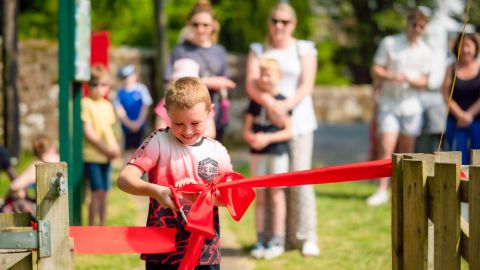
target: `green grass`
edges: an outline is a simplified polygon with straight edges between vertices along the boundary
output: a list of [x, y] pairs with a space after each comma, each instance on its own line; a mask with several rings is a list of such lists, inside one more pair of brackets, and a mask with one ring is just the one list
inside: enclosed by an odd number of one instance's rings
[[[113, 179], [112, 187], [109, 193], [108, 200], [107, 225], [116, 226], [143, 226], [146, 219], [141, 217], [146, 217], [147, 205], [141, 205], [145, 207], [145, 211], [139, 210], [138, 205], [134, 197], [118, 189], [116, 182], [118, 171], [114, 171], [112, 179]], [[87, 270], [94, 269], [98, 270], [115, 269], [123, 270], [144, 269], [144, 262], [140, 259], [140, 255], [136, 254], [102, 254], [98, 255], [86, 254], [75, 254], [75, 270]], [[88, 225], [88, 205], [85, 203], [82, 210], [82, 222], [84, 225]]]
[[[317, 197], [317, 211], [319, 244], [321, 249], [321, 256], [314, 258], [303, 258], [299, 250], [289, 250], [282, 257], [272, 260], [259, 260], [254, 263], [257, 270], [280, 269], [302, 270], [309, 269], [391, 269], [390, 226], [390, 209], [388, 205], [375, 208], [366, 207], [365, 198], [376, 190], [374, 185], [354, 183], [316, 185], [315, 190]], [[237, 239], [246, 251], [254, 244], [255, 238], [253, 219], [253, 207], [251, 207], [242, 220], [236, 223], [230, 219], [225, 225], [231, 230], [236, 232]]]

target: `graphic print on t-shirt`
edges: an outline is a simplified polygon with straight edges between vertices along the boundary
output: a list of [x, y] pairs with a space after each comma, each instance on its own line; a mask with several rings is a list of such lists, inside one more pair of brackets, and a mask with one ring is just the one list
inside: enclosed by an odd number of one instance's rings
[[207, 158], [205, 159], [204, 159], [198, 163], [198, 175], [208, 182], [212, 181], [213, 178], [217, 175], [218, 175], [218, 163], [217, 161], [212, 159], [213, 158]]

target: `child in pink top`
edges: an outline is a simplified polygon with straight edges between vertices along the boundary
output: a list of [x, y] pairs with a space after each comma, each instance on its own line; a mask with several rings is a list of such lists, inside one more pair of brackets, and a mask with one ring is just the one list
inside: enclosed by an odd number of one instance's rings
[[[188, 58], [182, 58], [175, 61], [173, 65], [173, 71], [170, 84], [183, 77], [192, 77], [199, 78], [199, 71], [200, 67], [197, 62], [192, 59]], [[163, 98], [156, 106], [154, 110], [156, 117], [156, 121], [155, 126], [157, 129], [161, 129], [172, 126], [169, 117], [165, 108], [165, 99]], [[211, 138], [215, 138], [216, 134], [216, 130], [214, 118], [214, 113], [208, 121], [207, 130], [205, 136]]]
[[[208, 123], [213, 111], [213, 106], [207, 88], [198, 78], [184, 77], [174, 82], [166, 93], [165, 107], [172, 125], [165, 129], [160, 129], [153, 132], [137, 150], [127, 165], [122, 169], [118, 181], [119, 188], [131, 194], [149, 196], [150, 200], [147, 226], [164, 227], [172, 227], [177, 228], [176, 244], [176, 251], [171, 253], [153, 254], [142, 254], [142, 259], [146, 260], [147, 269], [173, 269], [178, 266], [184, 255], [189, 234], [185, 229], [185, 222], [178, 213], [171, 196], [170, 185], [178, 186], [187, 183], [209, 183], [217, 175], [232, 170], [230, 158], [224, 146], [220, 143], [204, 136]], [[219, 223], [218, 208], [214, 207], [214, 226], [216, 234], [214, 238], [205, 242], [202, 248], [201, 258], [196, 269], [219, 269], [220, 258], [219, 247]], [[180, 201], [184, 211], [188, 213], [193, 203], [183, 197]], [[144, 173], [148, 174], [149, 181], [145, 182], [141, 177]]]

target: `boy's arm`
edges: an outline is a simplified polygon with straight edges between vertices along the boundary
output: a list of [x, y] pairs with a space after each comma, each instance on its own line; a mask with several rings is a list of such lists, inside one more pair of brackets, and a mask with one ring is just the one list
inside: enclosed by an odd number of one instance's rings
[[36, 162], [33, 162], [33, 163], [29, 165], [21, 175], [14, 179], [10, 186], [10, 190], [16, 192], [26, 188], [30, 185], [35, 183], [36, 177], [36, 167], [35, 169]]
[[120, 154], [120, 149], [116, 147], [112, 149], [105, 144], [101, 139], [100, 137], [94, 130], [90, 123], [84, 121], [83, 126], [84, 134], [86, 139], [91, 143], [98, 149], [110, 158], [115, 158], [119, 156]]
[[117, 183], [118, 187], [123, 191], [133, 195], [146, 196], [156, 199], [162, 206], [162, 207], [169, 208], [175, 211], [178, 211], [173, 202], [171, 197], [172, 195], [170, 189], [167, 187], [155, 184], [150, 183], [145, 181], [140, 178], [143, 174], [143, 170], [136, 166], [131, 164], [127, 164], [122, 170], [119, 175]]
[[271, 133], [262, 133], [267, 137], [268, 143], [269, 144], [284, 142], [290, 140], [293, 136], [293, 132], [291, 118], [289, 117], [285, 119], [285, 127], [282, 129], [278, 131]]
[[249, 114], [246, 114], [245, 119], [245, 121], [243, 129], [243, 137], [248, 144], [250, 144], [254, 134], [252, 131], [253, 119], [253, 115]]

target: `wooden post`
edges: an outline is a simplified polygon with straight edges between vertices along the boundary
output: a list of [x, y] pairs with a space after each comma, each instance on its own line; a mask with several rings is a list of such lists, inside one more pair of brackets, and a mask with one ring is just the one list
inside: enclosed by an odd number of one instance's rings
[[435, 241], [434, 244], [434, 261], [435, 269], [456, 270], [460, 270], [460, 260], [459, 245], [461, 232], [460, 225], [460, 211], [459, 180], [460, 166], [461, 162], [457, 160], [456, 164], [446, 163], [436, 163], [435, 168], [435, 177], [432, 184], [433, 204], [433, 216]]
[[53, 188], [50, 183], [52, 179], [56, 179], [59, 174], [68, 179], [66, 163], [42, 163], [36, 165], [37, 193], [37, 220], [50, 221], [51, 252], [51, 256], [39, 259], [38, 270], [51, 269], [70, 269], [70, 253], [69, 230], [68, 194], [68, 193], [55, 197], [50, 196]]
[[[480, 256], [478, 256], [480, 253], [480, 166], [470, 166], [469, 175], [469, 199], [469, 238], [468, 242], [470, 258], [469, 263], [469, 269], [472, 270], [476, 269], [480, 269]], [[474, 161], [473, 156], [476, 154], [472, 154], [472, 162]]]
[[[19, 270], [28, 269], [32, 269], [33, 265], [32, 258], [32, 251], [20, 251], [13, 253], [9, 250], [10, 253], [5, 253], [7, 254], [0, 253], [0, 269]], [[31, 227], [31, 215], [28, 213], [5, 213], [0, 215], [0, 228], [25, 227]]]
[[427, 261], [427, 243], [428, 237], [427, 224], [428, 216], [427, 218], [426, 185], [427, 174], [426, 172], [425, 161], [417, 160], [403, 160], [403, 208], [404, 232], [403, 236], [404, 252], [404, 258], [409, 258], [404, 260], [404, 269], [413, 270], [421, 270], [425, 269]]
[[480, 165], [480, 150], [476, 149], [472, 149], [471, 152], [471, 165]]
[[403, 183], [402, 160], [402, 154], [392, 154], [392, 162], [393, 168], [391, 181], [392, 203], [391, 219], [392, 233], [392, 270], [404, 270], [403, 237]]

